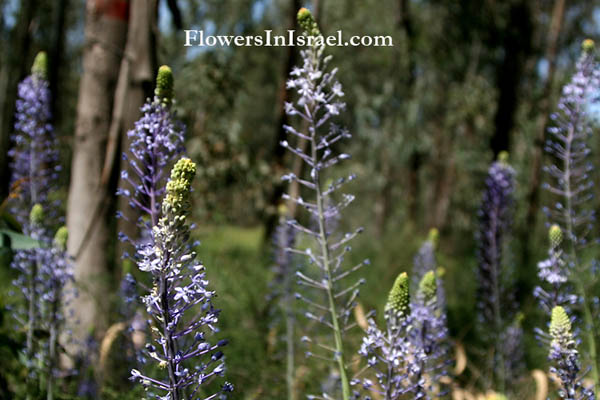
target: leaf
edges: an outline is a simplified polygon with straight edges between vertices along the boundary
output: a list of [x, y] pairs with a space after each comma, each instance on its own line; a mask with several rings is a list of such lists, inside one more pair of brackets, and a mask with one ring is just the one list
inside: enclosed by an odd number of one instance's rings
[[2, 241], [1, 247], [9, 247], [13, 249], [20, 250], [24, 250], [43, 247], [43, 243], [30, 237], [14, 231], [7, 229], [0, 229], [0, 236], [2, 237]]

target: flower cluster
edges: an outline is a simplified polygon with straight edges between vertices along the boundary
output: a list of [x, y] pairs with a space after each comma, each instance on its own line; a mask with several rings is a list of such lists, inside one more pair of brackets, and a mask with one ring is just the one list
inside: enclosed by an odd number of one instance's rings
[[444, 310], [439, 308], [438, 295], [438, 279], [433, 271], [429, 271], [421, 279], [416, 297], [411, 303], [411, 328], [409, 332], [409, 339], [413, 347], [417, 362], [414, 381], [415, 389], [415, 398], [429, 399], [434, 397], [443, 396], [444, 392], [440, 386], [441, 378], [447, 375], [446, 367], [448, 363], [447, 350], [448, 331], [446, 324], [446, 316]]
[[537, 286], [534, 291], [534, 296], [538, 298], [540, 304], [546, 312], [550, 313], [555, 306], [574, 305], [577, 301], [577, 296], [570, 294], [565, 289], [568, 279], [568, 272], [564, 254], [561, 248], [563, 237], [561, 228], [555, 224], [550, 227], [548, 234], [550, 244], [548, 252], [548, 258], [538, 263], [538, 276], [543, 286]]
[[[416, 296], [412, 299], [409, 295], [409, 283], [407, 274], [403, 273], [398, 276], [389, 295], [385, 310], [386, 331], [379, 330], [373, 318], [368, 320], [368, 327], [359, 354], [367, 359], [367, 367], [361, 374], [370, 370], [377, 380], [375, 381], [368, 377], [353, 379], [352, 384], [376, 393], [387, 400], [399, 399], [409, 395], [416, 399], [428, 399], [444, 396], [445, 392], [441, 384], [442, 377], [447, 375], [446, 368], [448, 363], [447, 350], [447, 333], [445, 313], [438, 308], [437, 293], [437, 279], [433, 271], [428, 271], [421, 280]], [[355, 389], [354, 398], [360, 398], [360, 392]]]
[[407, 334], [410, 322], [410, 308], [409, 279], [407, 273], [401, 273], [396, 279], [388, 297], [385, 309], [386, 331], [379, 329], [373, 317], [368, 320], [368, 326], [359, 352], [367, 361], [366, 369], [361, 374], [370, 371], [374, 374], [376, 380], [366, 377], [353, 379], [351, 383], [355, 387], [354, 398], [359, 399], [360, 395], [359, 387], [375, 393], [386, 400], [399, 399], [416, 388], [411, 383], [420, 369], [419, 364], [420, 357], [416, 357]]
[[[339, 225], [328, 223], [339, 218], [341, 211], [353, 201], [354, 196], [345, 193], [337, 200], [338, 189], [355, 176], [336, 179], [327, 184], [325, 174], [327, 169], [348, 158], [348, 154], [335, 152], [333, 145], [351, 136], [347, 131], [330, 122], [346, 107], [340, 99], [344, 96], [341, 85], [336, 79], [337, 69], [328, 70], [331, 57], [324, 57], [324, 44], [320, 43], [301, 51], [302, 67], [294, 67], [286, 88], [295, 90], [299, 97], [295, 103], [286, 103], [285, 108], [288, 115], [298, 116], [305, 121], [308, 131], [301, 132], [290, 126], [284, 127], [289, 135], [307, 143], [307, 150], [284, 141], [280, 144], [298, 157], [311, 169], [308, 180], [293, 174], [284, 175], [283, 179], [296, 182], [311, 193], [311, 200], [284, 195], [284, 199], [296, 203], [307, 211], [312, 219], [317, 221], [316, 228], [307, 227], [295, 220], [289, 221], [290, 226], [312, 239], [315, 246], [304, 249], [294, 248], [289, 251], [306, 256], [310, 264], [303, 272], [297, 271], [298, 283], [306, 288], [306, 292], [296, 295], [309, 309], [305, 316], [331, 329], [330, 344], [304, 337], [306, 343], [315, 345], [315, 351], [308, 351], [307, 355], [333, 361], [337, 366], [340, 383], [335, 386], [341, 389], [341, 397], [345, 400], [350, 399], [350, 389], [343, 340], [344, 333], [354, 325], [350, 320], [363, 279], [351, 280], [352, 274], [368, 262], [364, 261], [353, 267], [344, 267], [344, 258], [350, 250], [349, 241], [363, 230], [359, 229], [341, 236], [334, 231]], [[298, 13], [298, 22], [305, 30], [304, 35], [319, 36], [320, 32], [311, 13], [303, 8]], [[331, 354], [319, 354], [323, 349], [331, 350]], [[328, 395], [338, 397], [334, 392]]]
[[564, 308], [560, 306], [555, 306], [552, 310], [550, 328], [550, 339], [551, 337], [549, 359], [553, 365], [550, 369], [550, 372], [556, 374], [560, 381], [561, 388], [559, 392], [560, 397], [564, 399], [575, 400], [586, 400], [595, 399], [594, 391], [584, 387], [581, 382], [582, 377], [580, 373], [580, 368], [576, 346], [576, 342], [571, 331], [571, 322]]
[[503, 392], [506, 379], [510, 373], [506, 367], [511, 364], [519, 364], [505, 359], [505, 355], [502, 349], [506, 347], [504, 341], [508, 336], [506, 330], [513, 319], [514, 305], [509, 286], [509, 276], [507, 268], [506, 251], [508, 236], [512, 223], [512, 208], [514, 200], [515, 180], [515, 172], [508, 162], [508, 153], [502, 151], [495, 162], [489, 168], [479, 214], [479, 228], [477, 236], [478, 252], [478, 283], [477, 302], [482, 331], [485, 344], [492, 347], [494, 356], [490, 361], [490, 367], [498, 384], [498, 388]]
[[485, 184], [485, 188], [479, 213], [480, 226], [477, 237], [479, 262], [478, 269], [478, 304], [481, 317], [485, 326], [494, 326], [497, 332], [501, 331], [502, 317], [498, 308], [506, 296], [502, 291], [503, 287], [503, 270], [505, 259], [505, 250], [507, 238], [512, 222], [512, 210], [514, 189], [515, 171], [507, 164], [506, 155], [501, 154], [498, 161], [494, 162], [489, 169]]
[[[222, 376], [225, 371], [223, 353], [218, 349], [227, 344], [225, 339], [211, 345], [208, 336], [217, 330], [219, 310], [213, 307], [212, 302], [215, 292], [208, 289], [205, 267], [197, 259], [189, 243], [190, 229], [187, 219], [190, 209], [190, 194], [192, 180], [196, 172], [196, 166], [190, 159], [182, 158], [173, 167], [162, 204], [162, 215], [153, 229], [153, 243], [138, 244], [139, 269], [152, 273], [154, 283], [151, 292], [142, 298], [150, 319], [151, 330], [154, 340], [146, 345], [146, 351], [149, 357], [157, 362], [166, 372], [164, 377], [151, 377], [132, 369], [132, 379], [140, 381], [148, 390], [153, 388], [163, 393], [163, 399], [176, 400], [198, 398], [201, 385], [217, 376]], [[231, 384], [225, 383], [219, 392], [206, 397], [205, 400], [212, 399], [233, 389]]]
[[[36, 56], [32, 69], [32, 73], [21, 82], [18, 87], [18, 97], [16, 102], [15, 131], [11, 138], [14, 144], [8, 153], [12, 160], [10, 166], [12, 172], [11, 179], [11, 196], [13, 200], [11, 206], [11, 212], [22, 226], [25, 233], [30, 235], [29, 222], [29, 213], [35, 204], [40, 204], [46, 212], [46, 218], [56, 217], [55, 212], [56, 206], [49, 203], [48, 195], [56, 181], [59, 169], [57, 165], [58, 157], [57, 143], [51, 123], [50, 104], [51, 95], [46, 77], [47, 63], [46, 53], [41, 52]], [[50, 241], [52, 236], [48, 234]]]
[[[121, 171], [121, 178], [128, 183], [131, 188], [119, 188], [117, 194], [129, 197], [130, 206], [138, 210], [144, 215], [138, 223], [142, 231], [157, 225], [160, 213], [161, 201], [165, 193], [164, 185], [166, 178], [165, 171], [185, 149], [183, 144], [185, 128], [183, 124], [175, 120], [173, 111], [170, 106], [173, 101], [173, 76], [171, 70], [168, 66], [161, 66], [157, 76], [157, 85], [154, 98], [149, 100], [141, 107], [142, 116], [135, 124], [134, 129], [130, 130], [127, 135], [131, 140], [129, 154], [123, 152], [123, 158], [129, 162], [132, 175], [126, 170]], [[129, 238], [122, 236], [121, 240], [129, 240]], [[124, 217], [119, 213], [117, 217]]]

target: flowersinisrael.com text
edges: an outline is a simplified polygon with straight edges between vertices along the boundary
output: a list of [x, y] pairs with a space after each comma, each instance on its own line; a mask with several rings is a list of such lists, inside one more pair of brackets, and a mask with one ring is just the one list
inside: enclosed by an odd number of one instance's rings
[[265, 30], [263, 35], [250, 35], [246, 36], [238, 35], [205, 35], [204, 31], [200, 30], [185, 30], [185, 41], [184, 46], [215, 47], [226, 47], [235, 46], [237, 47], [248, 46], [268, 47], [273, 46], [308, 46], [325, 44], [330, 47], [336, 47], [351, 46], [356, 47], [360, 46], [371, 47], [393, 47], [393, 41], [391, 36], [360, 36], [354, 35], [345, 40], [341, 30], [338, 30], [335, 35], [323, 36], [313, 36], [295, 35], [295, 30], [287, 30], [287, 35], [275, 35], [272, 30]]

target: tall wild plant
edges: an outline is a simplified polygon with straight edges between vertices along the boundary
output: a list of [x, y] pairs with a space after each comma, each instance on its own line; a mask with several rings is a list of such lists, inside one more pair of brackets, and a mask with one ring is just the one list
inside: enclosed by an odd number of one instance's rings
[[[577, 63], [575, 72], [569, 83], [563, 88], [557, 112], [552, 115], [554, 126], [549, 129], [550, 137], [544, 148], [552, 161], [543, 168], [549, 180], [542, 186], [551, 193], [553, 206], [543, 208], [549, 221], [557, 226], [562, 233], [561, 242], [555, 246], [557, 270], [567, 278], [569, 283], [573, 286], [577, 297], [577, 308], [582, 314], [582, 328], [586, 358], [591, 366], [590, 377], [594, 383], [596, 395], [598, 394], [599, 380], [597, 345], [597, 317], [592, 309], [599, 298], [593, 294], [597, 283], [593, 266], [594, 262], [586, 253], [586, 249], [597, 241], [592, 235], [595, 217], [591, 202], [594, 183], [591, 178], [592, 167], [588, 142], [592, 132], [591, 104], [596, 101], [600, 84], [600, 70], [594, 56], [594, 43], [590, 39], [583, 42], [583, 52]], [[563, 276], [549, 276], [557, 283]], [[556, 294], [567, 296], [560, 291]]]
[[63, 288], [73, 277], [70, 263], [65, 249], [66, 239], [66, 227], [55, 230], [62, 219], [59, 215], [59, 205], [52, 197], [56, 190], [55, 184], [58, 177], [58, 147], [51, 123], [49, 84], [47, 80], [47, 57], [43, 51], [36, 56], [30, 75], [19, 84], [15, 120], [14, 146], [9, 152], [12, 162], [10, 210], [22, 227], [24, 233], [39, 241], [39, 248], [17, 251], [11, 266], [20, 272], [14, 284], [23, 294], [25, 306], [15, 309], [15, 317], [26, 332], [25, 354], [23, 358], [27, 371], [27, 396], [41, 397], [44, 391], [47, 399], [53, 399], [55, 392], [55, 379], [58, 374], [59, 339], [64, 327], [64, 310], [69, 298], [69, 291]]
[[[302, 207], [317, 221], [316, 228], [307, 227], [295, 220], [289, 222], [292, 227], [313, 239], [314, 246], [307, 249], [294, 248], [289, 251], [304, 255], [313, 268], [297, 273], [298, 283], [307, 288], [306, 293], [297, 295], [307, 308], [304, 316], [317, 322], [329, 330], [329, 338], [323, 342], [318, 338], [304, 338], [306, 342], [313, 344], [315, 349], [306, 354], [334, 365], [339, 375], [341, 398], [348, 400], [351, 396], [344, 338], [346, 331], [353, 326], [350, 319], [363, 279], [352, 279], [351, 275], [369, 261], [362, 262], [352, 267], [344, 267], [344, 258], [351, 248], [348, 244], [362, 229], [338, 237], [327, 222], [337, 219], [343, 209], [353, 201], [354, 195], [342, 194], [340, 199], [335, 198], [341, 187], [354, 177], [339, 178], [325, 185], [327, 169], [348, 158], [348, 154], [335, 152], [334, 146], [340, 141], [352, 137], [347, 131], [332, 122], [346, 106], [341, 100], [344, 95], [341, 84], [336, 79], [337, 68], [329, 69], [330, 56], [324, 56], [325, 47], [318, 27], [310, 11], [303, 8], [298, 13], [298, 22], [308, 39], [310, 46], [301, 52], [302, 66], [293, 68], [287, 87], [296, 91], [299, 96], [295, 103], [286, 103], [286, 113], [291, 116], [298, 116], [306, 123], [307, 131], [301, 132], [290, 126], [284, 127], [290, 136], [307, 141], [307, 150], [292, 145], [286, 140], [280, 144], [291, 151], [306, 164], [310, 172], [308, 180], [290, 173], [283, 178], [289, 181], [296, 181], [311, 194], [307, 199], [285, 195], [285, 199], [295, 202]], [[315, 399], [337, 397], [333, 392], [322, 396], [308, 396]]]
[[514, 316], [515, 306], [509, 283], [509, 272], [507, 268], [507, 256], [508, 236], [512, 227], [515, 181], [515, 172], [508, 162], [508, 153], [502, 151], [498, 157], [498, 161], [493, 162], [488, 171], [485, 183], [485, 188], [479, 212], [479, 229], [477, 234], [478, 254], [478, 282], [477, 303], [481, 330], [485, 345], [490, 348], [489, 367], [493, 375], [492, 383], [496, 383], [498, 390], [504, 394], [507, 377], [511, 374], [510, 365], [517, 363], [509, 359], [515, 356], [504, 350], [513, 347], [510, 327]]

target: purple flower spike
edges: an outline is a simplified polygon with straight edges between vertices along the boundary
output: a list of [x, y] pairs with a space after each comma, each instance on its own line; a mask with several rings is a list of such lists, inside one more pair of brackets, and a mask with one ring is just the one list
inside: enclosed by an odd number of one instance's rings
[[[146, 345], [147, 356], [159, 366], [160, 376], [150, 376], [135, 369], [131, 371], [131, 379], [139, 382], [148, 390], [162, 398], [172, 400], [197, 399], [197, 393], [202, 385], [225, 372], [224, 357], [220, 349], [228, 343], [225, 339], [212, 344], [208, 341], [210, 334], [218, 331], [217, 327], [219, 312], [211, 303], [215, 293], [209, 289], [204, 266], [198, 261], [189, 243], [190, 227], [186, 220], [189, 215], [191, 183], [196, 173], [196, 166], [190, 159], [182, 158], [173, 167], [162, 204], [162, 214], [152, 232], [152, 242], [138, 245], [139, 269], [151, 273], [153, 278], [153, 288], [143, 299], [150, 321], [150, 331], [154, 341]], [[218, 392], [203, 399], [212, 399], [231, 391], [233, 387], [228, 382]]]

